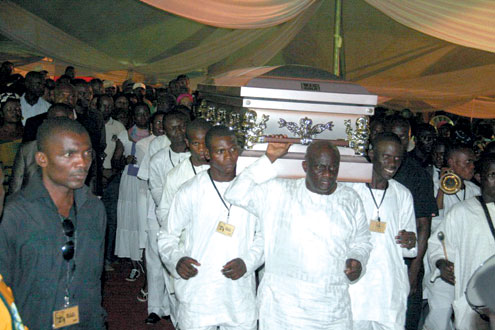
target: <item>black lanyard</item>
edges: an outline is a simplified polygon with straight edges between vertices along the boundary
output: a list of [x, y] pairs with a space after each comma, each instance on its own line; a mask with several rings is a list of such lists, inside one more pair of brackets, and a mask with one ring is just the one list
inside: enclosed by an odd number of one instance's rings
[[377, 209], [377, 219], [376, 219], [379, 223], [381, 220], [379, 214], [379, 210], [383, 202], [388, 188], [388, 184], [384, 191], [382, 198], [380, 202], [380, 204], [377, 204], [376, 200], [372, 191], [372, 190], [368, 183], [367, 186], [369, 190], [372, 197], [374, 203]]
[[492, 219], [489, 212], [485, 202], [484, 201], [482, 197], [483, 196], [477, 196], [477, 198], [479, 201], [484, 211], [486, 218], [487, 221], [493, 237], [495, 241], [495, 230]]
[[[466, 186], [464, 189], [464, 193], [463, 200], [467, 199], [466, 198]], [[456, 192], [455, 195], [456, 197], [460, 202], [461, 200], [458, 196]]]
[[169, 148], [169, 157], [170, 163], [171, 163], [174, 168], [175, 166], [175, 165], [172, 160], [171, 148], [170, 150]]
[[211, 182], [219, 197], [225, 207], [228, 211], [227, 220], [229, 219], [230, 215], [230, 210], [232, 205], [231, 203], [228, 207], [225, 201], [221, 195], [214, 182], [214, 181], [211, 176], [210, 171], [211, 170], [208, 170], [208, 174]]
[[189, 158], [192, 168], [192, 169], [194, 173], [195, 176], [197, 173], [194, 166], [191, 158]]

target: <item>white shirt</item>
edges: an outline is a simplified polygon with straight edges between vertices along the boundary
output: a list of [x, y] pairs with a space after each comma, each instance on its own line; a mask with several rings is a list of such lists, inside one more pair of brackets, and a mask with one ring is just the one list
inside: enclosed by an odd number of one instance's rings
[[[166, 181], [166, 176], [170, 170], [176, 166], [185, 159], [190, 157], [190, 152], [178, 153], [174, 152], [170, 146], [156, 152], [151, 158], [150, 162], [149, 175], [149, 186], [155, 205], [159, 205], [163, 191]], [[150, 145], [150, 154], [151, 152], [151, 143]]]
[[[416, 221], [414, 211], [412, 195], [406, 187], [393, 179], [388, 181], [389, 185], [386, 190], [372, 189], [373, 195], [379, 207], [379, 215], [382, 222], [386, 223], [385, 233], [371, 232], [371, 242], [373, 246], [367, 266], [365, 275], [355, 284], [350, 286], [349, 290], [351, 297], [353, 320], [363, 320], [404, 325], [406, 312], [407, 298], [409, 291], [409, 282], [407, 268], [402, 257], [415, 257], [417, 253], [417, 248], [410, 249], [402, 248], [396, 242], [395, 236], [402, 230], [416, 233]], [[377, 218], [377, 207], [374, 202], [368, 186], [364, 183], [347, 184], [358, 193], [363, 203], [369, 223]]]
[[[443, 209], [439, 209], [439, 215], [432, 218], [430, 238], [434, 232], [436, 232], [439, 226], [444, 220], [445, 215], [457, 204], [464, 200], [466, 200], [481, 194], [479, 187], [470, 181], [464, 180], [465, 188], [454, 194], [444, 194], [444, 198], [443, 202], [444, 206]], [[450, 296], [454, 297], [453, 287], [449, 286], [443, 286], [439, 287], [435, 285], [431, 280], [432, 275], [435, 271], [435, 267], [431, 268], [430, 264], [427, 259], [427, 255], [432, 247], [428, 246], [423, 262], [425, 269], [425, 274], [423, 280], [423, 295], [425, 298], [432, 297], [439, 294], [438, 291], [443, 292], [447, 292], [447, 290], [451, 292]], [[434, 186], [434, 195], [437, 196], [439, 187], [439, 179], [433, 180]], [[434, 173], [434, 177], [438, 178], [438, 174]]]
[[25, 93], [20, 99], [21, 108], [22, 114], [22, 122], [24, 126], [25, 124], [27, 119], [46, 112], [48, 111], [48, 109], [51, 105], [41, 97], [39, 97], [37, 102], [33, 105], [31, 105], [27, 102], [25, 98]]
[[[257, 219], [241, 208], [234, 206], [230, 207], [230, 215], [211, 182], [207, 171], [203, 171], [184, 184], [174, 197], [168, 218], [167, 230], [161, 229], [158, 238], [159, 252], [167, 268], [175, 278], [175, 294], [179, 302], [178, 313], [179, 326], [183, 329], [248, 322], [256, 320], [255, 288], [254, 271], [262, 264], [263, 242], [260, 234], [255, 235]], [[197, 275], [187, 280], [181, 279], [176, 270], [177, 262], [186, 255], [200, 262]], [[224, 265], [235, 258], [241, 258], [246, 264], [247, 272], [243, 277], [234, 281], [225, 277], [221, 272]], [[227, 222], [235, 227], [233, 235], [229, 237], [216, 231], [219, 221]], [[230, 182], [214, 182], [221, 196]], [[184, 240], [184, 244], [178, 244], [182, 235]]]
[[350, 258], [360, 261], [364, 270], [371, 250], [370, 233], [362, 203], [356, 192], [338, 183], [336, 191], [329, 195], [322, 195], [311, 192], [306, 187], [304, 178], [298, 180], [277, 178], [274, 166], [264, 155], [240, 174], [234, 181], [226, 193], [227, 201], [245, 208], [259, 218], [264, 239], [265, 271], [258, 293], [260, 328], [265, 329], [326, 329], [337, 324], [343, 329], [352, 328], [351, 310], [348, 288], [349, 281], [344, 273], [346, 260]]
[[190, 158], [188, 158], [183, 160], [180, 164], [171, 170], [167, 175], [165, 180], [165, 184], [160, 202], [156, 210], [156, 214], [161, 227], [166, 226], [166, 221], [173, 198], [181, 186], [197, 174], [205, 170], [209, 169], [209, 165], [193, 166]]
[[103, 169], [111, 169], [111, 160], [113, 156], [115, 150], [117, 137], [119, 133], [126, 130], [123, 124], [117, 121], [110, 117], [106, 124], [105, 122], [106, 145], [105, 151], [106, 156], [103, 165]]
[[150, 166], [150, 158], [154, 155], [160, 150], [170, 146], [171, 142], [166, 135], [161, 135], [149, 143], [149, 147], [147, 148], [147, 152], [143, 158], [139, 174], [138, 175], [139, 178], [146, 181], [150, 178], [149, 172]]
[[[465, 188], [461, 190], [455, 194], [444, 194], [443, 205], [443, 209], [439, 209], [439, 216], [432, 218], [431, 232], [434, 232], [442, 221], [445, 215], [451, 210], [453, 206], [461, 201], [469, 199], [475, 196], [479, 196], [481, 193], [480, 188], [475, 184], [470, 181], [464, 180]], [[439, 180], [433, 180], [434, 184], [434, 193], [435, 197], [437, 196], [439, 187]]]
[[[468, 305], [464, 293], [468, 282], [474, 272], [479, 266], [484, 261], [495, 253], [495, 239], [492, 235], [483, 209], [477, 198], [473, 198], [460, 202], [453, 206], [450, 212], [448, 212], [444, 220], [439, 226], [436, 232], [431, 235], [428, 244], [428, 260], [432, 269], [435, 269], [435, 276], [439, 275], [439, 269], [435, 267], [437, 261], [445, 258], [442, 246], [437, 237], [438, 232], [443, 231], [445, 238], [444, 240], [448, 259], [455, 264], [454, 271], [456, 281], [455, 286], [455, 299], [453, 305], [456, 318], [456, 329], [465, 330], [479, 330], [479, 324], [475, 325], [479, 317]], [[495, 204], [490, 202], [487, 206], [492, 219], [495, 219]]]

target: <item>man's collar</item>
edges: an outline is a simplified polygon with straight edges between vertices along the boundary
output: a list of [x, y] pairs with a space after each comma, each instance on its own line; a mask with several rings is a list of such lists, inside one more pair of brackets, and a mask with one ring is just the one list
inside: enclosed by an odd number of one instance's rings
[[[44, 185], [42, 179], [42, 175], [41, 171], [37, 171], [30, 179], [28, 185], [24, 188], [23, 193], [25, 199], [29, 201], [34, 201], [41, 198], [51, 198], [48, 191]], [[78, 210], [86, 201], [88, 199], [89, 189], [85, 184], [83, 187], [74, 190], [74, 196]]]
[[27, 200], [32, 201], [45, 197], [49, 197], [49, 194], [44, 185], [42, 180], [42, 176], [41, 171], [38, 170], [31, 178], [28, 185], [24, 188], [24, 195]]

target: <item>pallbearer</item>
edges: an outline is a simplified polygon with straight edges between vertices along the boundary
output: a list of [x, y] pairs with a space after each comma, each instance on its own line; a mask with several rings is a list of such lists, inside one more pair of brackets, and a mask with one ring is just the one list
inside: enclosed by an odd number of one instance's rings
[[354, 183], [349, 185], [358, 193], [363, 202], [371, 233], [371, 240], [373, 247], [367, 267], [366, 274], [354, 285], [350, 289], [354, 326], [354, 330], [373, 330], [377, 329], [390, 330], [404, 329], [406, 313], [407, 298], [409, 291], [409, 284], [407, 268], [402, 257], [416, 257], [416, 226], [412, 195], [406, 187], [392, 179], [401, 164], [403, 153], [400, 140], [394, 133], [380, 133], [372, 141], [373, 149], [368, 152], [373, 165], [372, 183], [368, 184], [364, 183]]
[[[235, 177], [239, 148], [234, 132], [223, 126], [216, 126], [209, 130], [206, 136], [207, 156], [210, 161], [210, 169], [197, 174], [194, 178], [183, 185], [174, 197], [169, 213], [166, 231], [162, 231], [158, 239], [159, 252], [167, 268], [175, 278], [175, 295], [179, 303], [177, 315], [180, 329], [184, 330], [195, 329], [223, 329], [252, 330], [256, 329], [255, 283], [254, 271], [262, 264], [263, 243], [260, 233], [256, 231], [256, 218], [241, 208], [232, 205], [224, 198], [225, 191]], [[183, 244], [178, 244], [183, 235]]]
[[343, 330], [352, 329], [351, 305], [348, 290], [349, 283], [358, 279], [367, 261], [371, 249], [369, 229], [361, 200], [355, 191], [336, 182], [340, 157], [338, 150], [329, 141], [318, 141], [309, 146], [302, 164], [306, 174], [306, 179], [275, 179], [277, 174], [273, 162], [287, 152], [289, 143], [270, 143], [265, 155], [246, 169], [233, 183], [226, 194], [228, 202], [240, 206], [259, 217], [264, 238], [265, 272], [258, 292], [260, 329], [339, 329]]

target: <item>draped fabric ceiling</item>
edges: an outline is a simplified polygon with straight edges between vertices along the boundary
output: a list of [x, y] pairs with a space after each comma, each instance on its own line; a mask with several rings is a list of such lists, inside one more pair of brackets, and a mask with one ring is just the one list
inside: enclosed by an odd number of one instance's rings
[[[0, 5], [0, 59], [11, 59], [18, 65], [28, 64], [42, 66], [53, 75], [61, 75], [66, 64], [74, 65], [79, 74], [121, 81], [129, 77], [151, 83], [166, 82], [180, 73], [189, 73], [196, 81], [236, 68], [267, 65], [302, 64], [333, 71], [334, 0], [142, 0], [97, 1], [81, 0], [1, 0]], [[495, 2], [479, 0], [364, 0], [343, 1], [344, 70], [346, 79], [357, 82], [378, 95], [381, 104], [396, 109], [409, 108], [415, 111], [443, 110], [471, 117], [495, 118]], [[50, 57], [54, 62], [38, 61], [43, 57]]]

